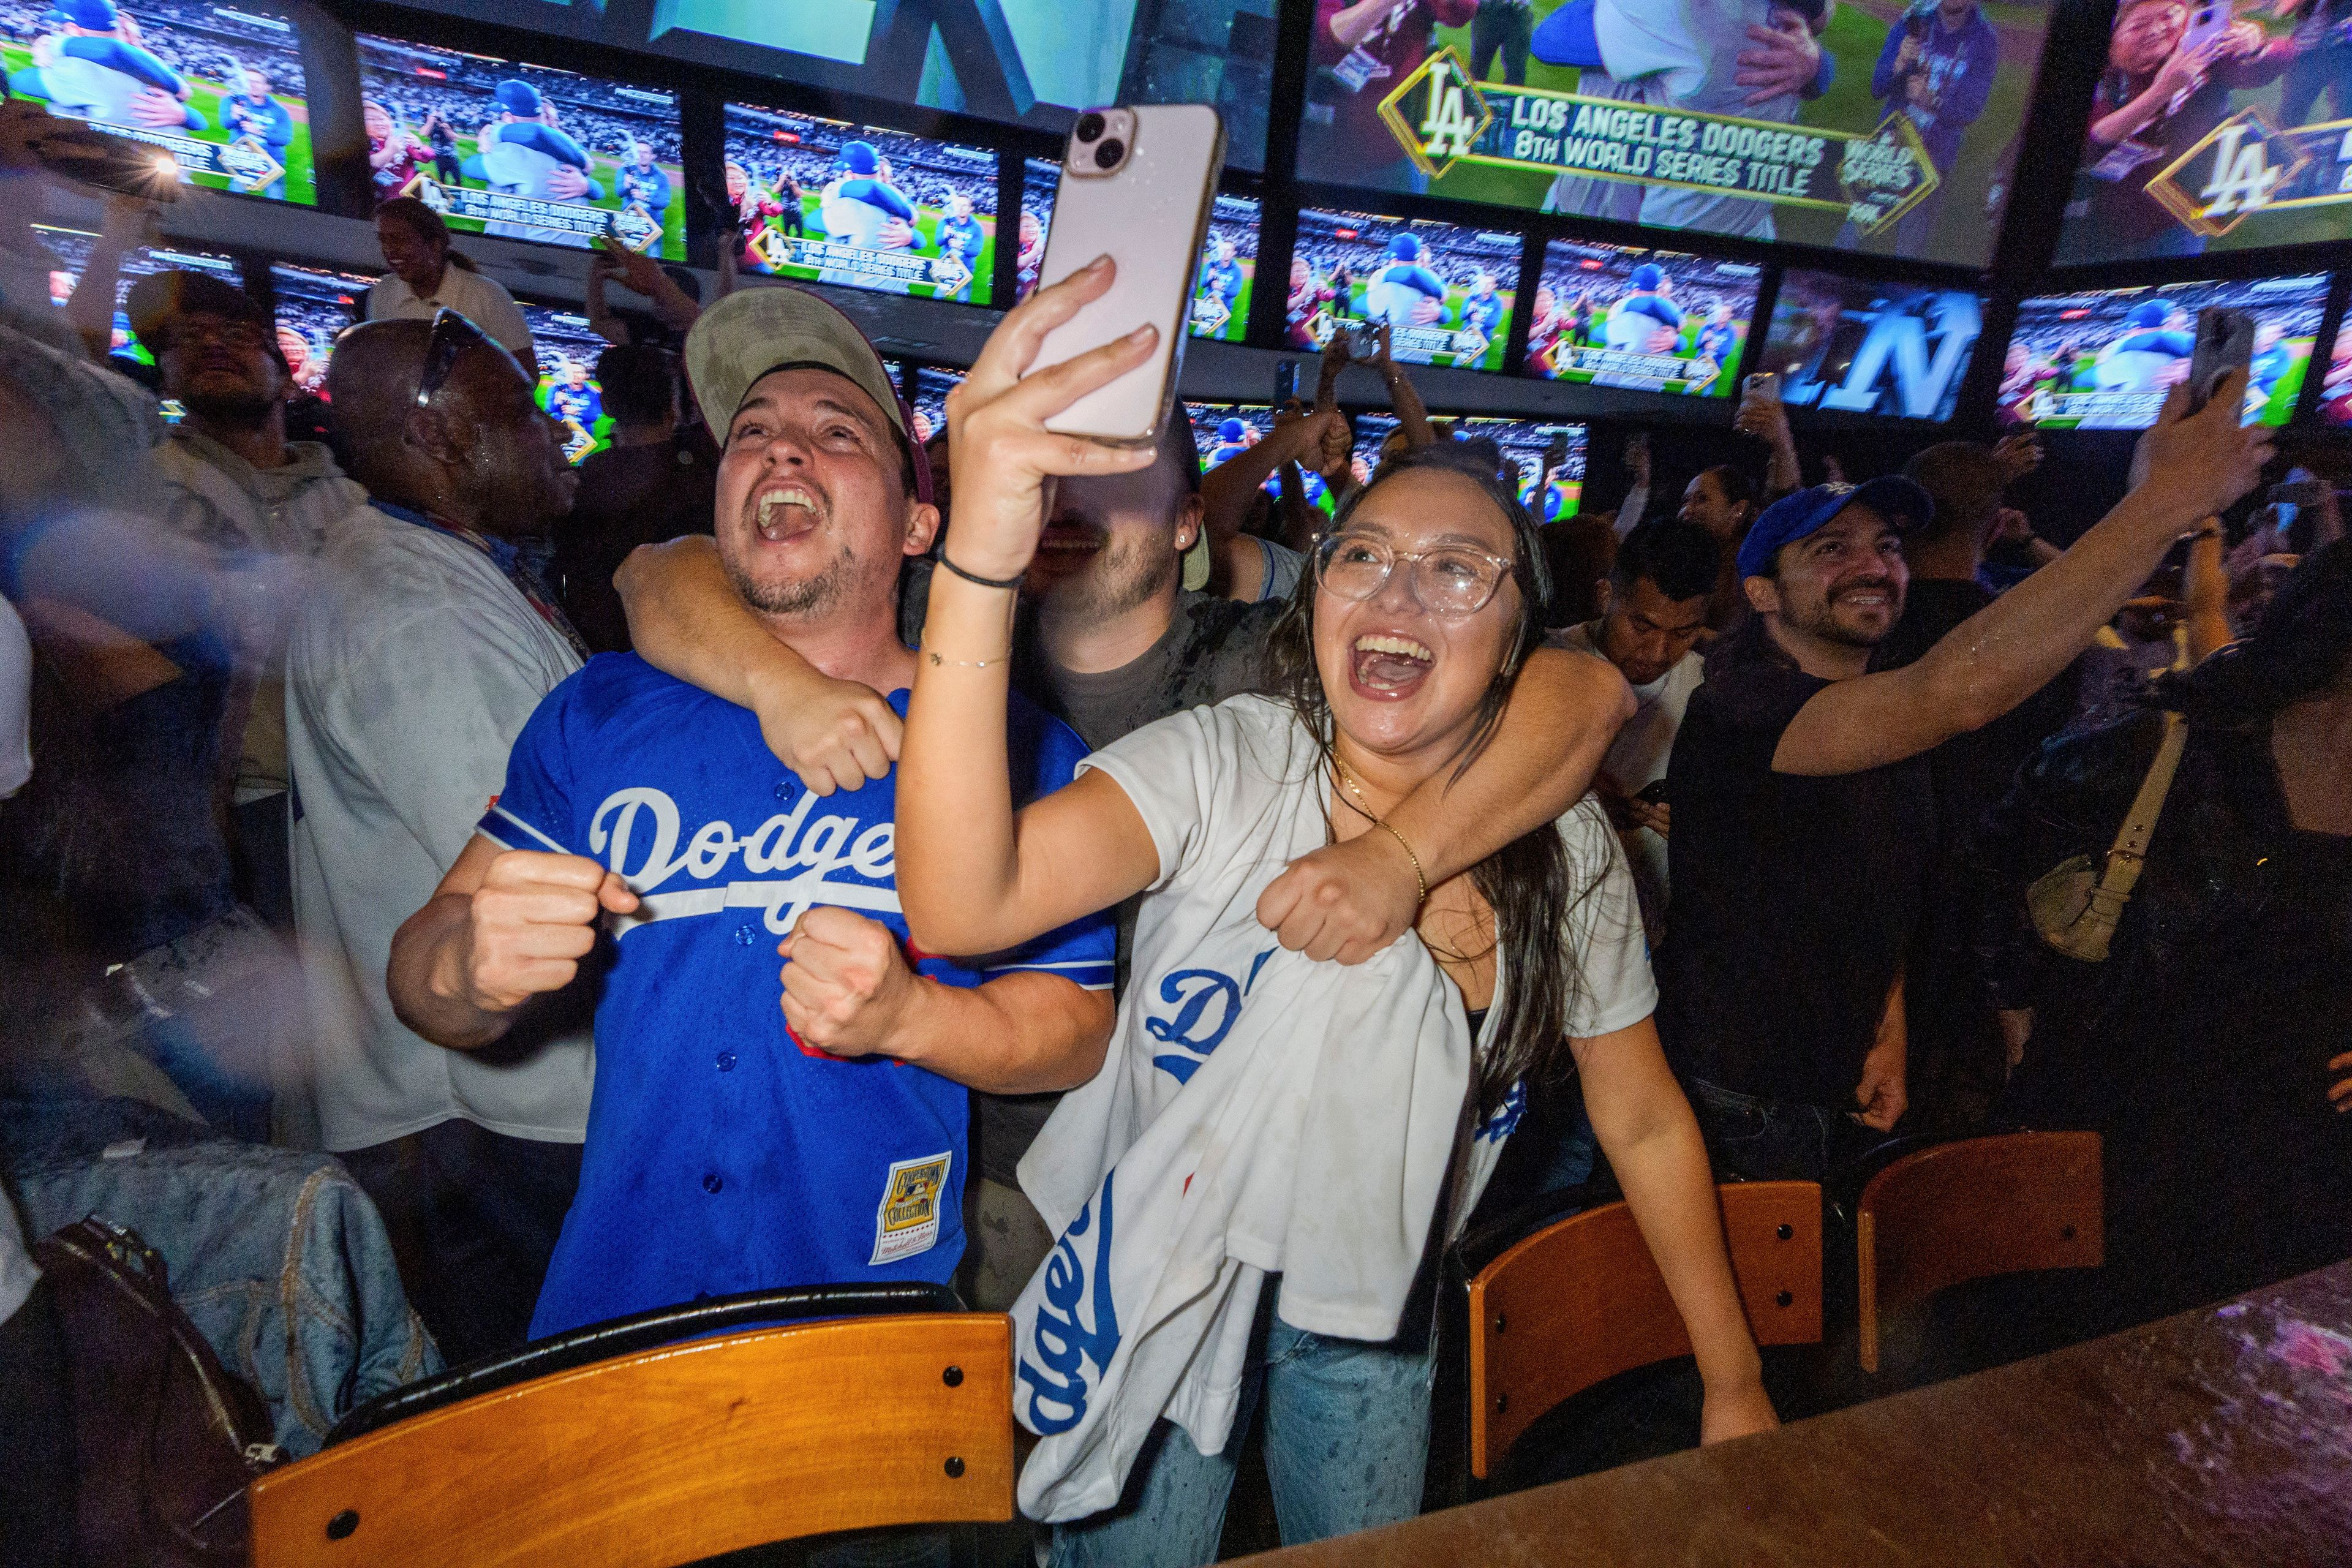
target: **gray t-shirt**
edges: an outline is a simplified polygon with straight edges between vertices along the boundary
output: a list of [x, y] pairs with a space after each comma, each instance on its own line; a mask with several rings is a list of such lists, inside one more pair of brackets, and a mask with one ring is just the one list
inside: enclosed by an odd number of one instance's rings
[[[1046, 661], [1036, 637], [1034, 620], [1024, 618], [1017, 642], [1015, 680], [1023, 693], [1070, 725], [1092, 750], [1098, 751], [1159, 719], [1263, 689], [1263, 655], [1268, 633], [1286, 606], [1279, 599], [1248, 604], [1186, 591], [1179, 596], [1168, 632], [1146, 653], [1117, 669], [1086, 674], [1055, 668]], [[985, 1179], [1017, 1186], [1015, 1168], [1060, 1097], [1047, 1093], [1024, 1096], [976, 1095], [977, 1169]], [[1131, 952], [1137, 900], [1129, 900], [1117, 910], [1118, 982], [1123, 990]]]

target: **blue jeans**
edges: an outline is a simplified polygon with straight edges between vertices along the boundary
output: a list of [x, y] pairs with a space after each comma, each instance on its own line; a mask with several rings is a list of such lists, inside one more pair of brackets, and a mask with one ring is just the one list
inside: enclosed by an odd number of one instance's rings
[[1055, 1526], [1048, 1568], [1194, 1568], [1215, 1561], [1238, 1455], [1261, 1394], [1266, 1409], [1265, 1460], [1283, 1542], [1291, 1546], [1403, 1521], [1419, 1512], [1428, 1451], [1431, 1361], [1424, 1342], [1375, 1344], [1305, 1333], [1272, 1317], [1273, 1280], [1261, 1300], [1257, 1332], [1260, 1348], [1245, 1372], [1234, 1425], [1222, 1453], [1203, 1457], [1181, 1427], [1161, 1420], [1139, 1455], [1119, 1507], [1078, 1524]]
[[1799, 1103], [1770, 1100], [1736, 1091], [1695, 1078], [1685, 1080], [1689, 1100], [1719, 1164], [1733, 1174], [1750, 1181], [1790, 1180], [1826, 1182], [1832, 1170], [1885, 1136], [1862, 1126], [1844, 1111]]

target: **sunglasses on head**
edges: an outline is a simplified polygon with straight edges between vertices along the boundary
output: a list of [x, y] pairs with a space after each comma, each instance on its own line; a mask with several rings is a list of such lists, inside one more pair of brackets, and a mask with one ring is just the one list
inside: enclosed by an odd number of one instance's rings
[[489, 345], [490, 340], [469, 319], [454, 310], [442, 306], [435, 314], [426, 353], [415, 396], [416, 407], [426, 408], [446, 383], [457, 358], [469, 348]]

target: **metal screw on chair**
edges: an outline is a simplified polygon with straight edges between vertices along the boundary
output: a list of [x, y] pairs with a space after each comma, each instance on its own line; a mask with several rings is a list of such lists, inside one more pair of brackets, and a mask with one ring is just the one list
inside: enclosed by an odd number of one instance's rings
[[1505, 1331], [1507, 1323], [1507, 1316], [1498, 1312], [1496, 1316], [1494, 1321], [1494, 1332], [1499, 1334]]
[[961, 1367], [951, 1365], [943, 1371], [943, 1382], [946, 1386], [952, 1388], [961, 1386], [965, 1375]]
[[2062, 1226], [2062, 1238], [2072, 1241], [2076, 1236], [2076, 1227], [2070, 1223]]
[[965, 1461], [960, 1457], [951, 1456], [946, 1459], [944, 1467], [946, 1475], [950, 1479], [961, 1479], [965, 1472]]
[[1776, 1226], [1776, 1236], [1780, 1240], [1786, 1241], [1793, 1238], [1793, 1226], [1787, 1223], [1781, 1223]]
[[359, 1513], [353, 1510], [346, 1509], [334, 1515], [328, 1522], [325, 1528], [326, 1536], [331, 1540], [339, 1541], [346, 1539], [354, 1533], [360, 1522]]
[[1792, 1305], [1793, 1300], [1793, 1292], [1784, 1289], [1777, 1292], [1775, 1299], [1776, 1305], [1782, 1308], [1787, 1308]]
[[1507, 1411], [1508, 1405], [1507, 1394], [1498, 1394], [1495, 1398], [1494, 1403], [1496, 1411], [1499, 1414]]

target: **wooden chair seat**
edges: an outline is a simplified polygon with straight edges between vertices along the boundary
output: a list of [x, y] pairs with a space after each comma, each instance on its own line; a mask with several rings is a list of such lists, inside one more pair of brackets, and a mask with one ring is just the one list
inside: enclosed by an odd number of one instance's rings
[[931, 1313], [790, 1325], [674, 1343], [532, 1379], [398, 1421], [264, 1477], [250, 1489], [255, 1568], [357, 1568], [361, 1565], [555, 1563], [566, 1568], [664, 1568], [772, 1541], [887, 1525], [1009, 1521], [1013, 1508], [1010, 1319], [996, 1314]]
[[[1570, 1216], [1526, 1237], [1471, 1278], [1467, 1283], [1471, 1472], [1482, 1480], [1493, 1473], [1517, 1437], [1541, 1415], [1579, 1393], [1624, 1371], [1691, 1353], [1688, 1335], [1629, 1207], [1622, 1200]], [[1812, 1182], [1728, 1183], [1717, 1188], [1734, 1276], [1759, 1345], [1817, 1342], [1822, 1338], [1822, 1250], [1821, 1189]]]
[[2094, 1132], [2021, 1132], [1944, 1143], [1896, 1160], [1875, 1174], [1864, 1188], [1856, 1207], [1860, 1362], [1865, 1372], [1880, 1370], [1879, 1313], [1910, 1305], [1957, 1284], [1990, 1276], [2034, 1270], [2100, 1267], [2104, 1261], [2104, 1196], [2101, 1139]]

